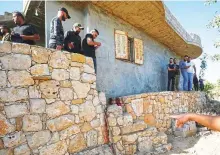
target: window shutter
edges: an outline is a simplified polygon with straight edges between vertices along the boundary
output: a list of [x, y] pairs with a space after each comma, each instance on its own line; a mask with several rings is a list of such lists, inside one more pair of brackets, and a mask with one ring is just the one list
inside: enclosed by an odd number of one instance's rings
[[135, 59], [135, 63], [137, 64], [141, 64], [139, 65], [143, 64], [144, 60], [143, 45], [143, 41], [139, 39], [135, 38], [134, 39], [134, 47]]
[[127, 60], [129, 59], [128, 48], [128, 36], [127, 32], [124, 32], [119, 30], [115, 30], [115, 50], [116, 58], [119, 59]]

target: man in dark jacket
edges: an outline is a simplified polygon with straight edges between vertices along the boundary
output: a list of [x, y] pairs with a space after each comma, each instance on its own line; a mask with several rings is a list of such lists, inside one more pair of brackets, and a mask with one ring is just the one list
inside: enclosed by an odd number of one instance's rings
[[35, 28], [33, 25], [29, 24], [26, 23], [24, 17], [21, 12], [15, 11], [17, 12], [13, 12], [13, 20], [14, 22], [17, 26], [13, 28], [13, 30], [11, 34], [11, 38], [12, 42], [25, 43], [25, 44], [34, 45], [36, 44], [35, 41], [40, 40], [40, 37]]
[[81, 53], [82, 49], [81, 51], [81, 37], [79, 35], [82, 29], [83, 30], [85, 29], [80, 25], [82, 24], [76, 23], [73, 25], [73, 29], [69, 31], [66, 32], [64, 36], [64, 49], [67, 51], [75, 53]]
[[64, 39], [64, 32], [62, 24], [62, 21], [66, 21], [64, 20], [69, 19], [71, 18], [68, 13], [67, 9], [62, 7], [58, 11], [57, 17], [54, 17], [51, 22], [50, 27], [50, 33], [49, 48], [51, 48], [59, 50], [63, 49]]

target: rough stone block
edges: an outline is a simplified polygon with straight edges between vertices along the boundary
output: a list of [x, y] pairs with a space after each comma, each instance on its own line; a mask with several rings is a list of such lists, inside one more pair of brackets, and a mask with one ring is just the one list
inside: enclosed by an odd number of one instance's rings
[[50, 99], [57, 98], [58, 91], [59, 87], [59, 82], [54, 80], [48, 80], [50, 81], [46, 81], [42, 82], [39, 84], [41, 92], [44, 96], [44, 98]]
[[71, 140], [69, 145], [68, 150], [69, 153], [73, 153], [78, 152], [86, 148], [86, 143], [84, 138], [82, 134], [77, 134], [79, 135], [75, 135], [77, 136], [75, 137]]
[[22, 104], [15, 104], [7, 106], [5, 106], [5, 110], [7, 118], [13, 118], [18, 117], [24, 115], [28, 113], [28, 109], [26, 104], [24, 103]]
[[12, 69], [21, 70], [25, 70], [30, 68], [31, 66], [31, 57], [28, 55], [15, 54], [13, 55], [8, 55], [1, 57], [0, 58], [1, 63], [3, 64], [3, 68], [9, 70], [14, 70]]
[[64, 53], [60, 51], [55, 51], [57, 52], [53, 52], [50, 57], [49, 63], [49, 67], [50, 66], [54, 68], [61, 69], [67, 69], [69, 67], [69, 63], [70, 63], [67, 57]]
[[90, 121], [97, 115], [96, 112], [95, 108], [92, 103], [91, 101], [86, 101], [85, 103], [80, 105], [79, 108], [79, 117], [83, 119], [85, 121]]
[[45, 48], [34, 46], [31, 47], [32, 55], [32, 60], [38, 63], [45, 63], [45, 65], [48, 61], [49, 55], [50, 57], [51, 52]]
[[87, 146], [89, 147], [96, 146], [98, 143], [98, 134], [96, 130], [92, 130], [88, 132], [86, 136], [87, 142]]
[[26, 44], [17, 43], [13, 43], [12, 46], [12, 52], [14, 53], [27, 54], [31, 54], [30, 47], [30, 45]]
[[46, 103], [44, 99], [30, 99], [30, 112], [33, 113], [44, 113], [46, 108]]
[[11, 53], [12, 47], [12, 46], [11, 42], [5, 42], [2, 44], [0, 44], [0, 53]]
[[28, 135], [27, 138], [28, 144], [32, 150], [33, 149], [40, 147], [38, 146], [43, 146], [51, 139], [51, 135], [49, 130], [43, 130], [45, 131], [40, 131], [35, 133], [32, 135]]
[[3, 136], [7, 134], [15, 131], [15, 127], [10, 123], [2, 113], [0, 113], [0, 136]]
[[34, 86], [30, 86], [29, 89], [29, 98], [41, 98], [41, 94], [39, 90], [37, 89], [36, 85]]
[[30, 155], [31, 153], [31, 151], [27, 144], [23, 144], [25, 145], [22, 145], [18, 147], [17, 146], [14, 150], [14, 155]]
[[94, 66], [92, 67], [86, 64], [84, 64], [83, 67], [83, 71], [86, 73], [91, 74], [95, 74]]
[[69, 76], [69, 72], [66, 71], [68, 70], [62, 69], [54, 69], [52, 73], [52, 79], [59, 81], [65, 80], [69, 79], [70, 74]]
[[65, 114], [69, 112], [70, 112], [70, 110], [69, 106], [68, 106], [61, 101], [57, 101], [49, 105], [47, 105], [46, 110], [46, 112], [49, 118], [54, 118]]
[[90, 89], [90, 84], [86, 83], [82, 83], [78, 81], [72, 81], [72, 86], [78, 97], [79, 98], [85, 98], [87, 95]]
[[71, 67], [70, 70], [70, 79], [75, 80], [80, 80], [80, 68], [76, 67]]
[[90, 83], [90, 84], [95, 82], [96, 80], [96, 76], [92, 74], [83, 73], [81, 77], [81, 80], [86, 83]]
[[47, 64], [37, 64], [32, 67], [31, 68], [31, 74], [35, 76], [45, 76], [50, 75], [49, 70], [49, 68]]
[[23, 118], [23, 131], [27, 132], [32, 131], [37, 131], [42, 130], [42, 123], [39, 115], [25, 115]]
[[5, 71], [0, 71], [0, 87], [6, 87], [7, 85], [7, 76]]
[[74, 116], [72, 115], [64, 115], [62, 116], [61, 116], [57, 118], [50, 120], [47, 121], [47, 126], [49, 130], [53, 132], [56, 131], [60, 131], [65, 129], [69, 127], [74, 124]]
[[52, 144], [48, 146], [44, 146], [44, 147], [40, 149], [40, 154], [38, 155], [64, 155], [66, 153], [67, 149], [67, 145], [65, 141], [59, 141], [59, 142]]
[[85, 122], [81, 127], [81, 132], [84, 132], [82, 133], [90, 131], [92, 128], [91, 124], [89, 122]]
[[59, 91], [60, 97], [60, 99], [63, 100], [72, 100], [74, 96], [73, 91], [73, 89], [71, 88], [61, 88], [59, 89], [60, 93]]
[[151, 114], [145, 114], [144, 119], [144, 121], [147, 125], [154, 126], [156, 125], [156, 121], [154, 116]]
[[84, 55], [78, 54], [76, 53], [72, 53], [71, 56], [71, 61], [74, 62], [85, 63], [86, 60]]
[[3, 137], [4, 146], [7, 147], [12, 147], [17, 146], [25, 142], [26, 142], [25, 135], [21, 132], [17, 132], [15, 133], [9, 134]]
[[73, 99], [71, 103], [74, 104], [80, 104], [84, 103], [84, 99], [75, 99], [74, 101]]
[[80, 127], [77, 125], [72, 125], [72, 126], [64, 130], [60, 131], [60, 139], [62, 140], [68, 138], [73, 135], [78, 134], [76, 133], [80, 133]]
[[60, 81], [60, 87], [68, 88], [72, 87], [72, 85], [71, 81], [66, 80], [64, 81]]
[[132, 134], [128, 135], [123, 135], [122, 138], [123, 144], [135, 144], [138, 137], [138, 135], [136, 134]]
[[34, 81], [31, 76], [30, 73], [29, 73], [26, 71], [9, 71], [8, 74], [8, 79], [11, 85], [12, 86], [16, 87], [17, 86], [26, 86], [33, 85], [34, 83]]
[[142, 115], [143, 113], [143, 98], [139, 99], [136, 99], [131, 101], [131, 105], [135, 114], [137, 115], [135, 116], [139, 116], [138, 117]]
[[4, 149], [0, 150], [0, 155], [13, 155], [13, 149], [9, 148], [11, 149]]
[[86, 64], [93, 68], [94, 68], [94, 66], [93, 59], [89, 57], [86, 57]]

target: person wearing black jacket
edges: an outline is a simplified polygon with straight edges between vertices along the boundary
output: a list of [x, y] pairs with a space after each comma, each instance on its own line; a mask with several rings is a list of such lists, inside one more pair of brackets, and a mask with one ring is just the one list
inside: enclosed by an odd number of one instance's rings
[[64, 49], [67, 51], [75, 53], [81, 53], [82, 55], [81, 44], [81, 37], [79, 35], [81, 30], [85, 30], [84, 29], [81, 25], [82, 24], [76, 23], [73, 25], [73, 29], [69, 31], [65, 32], [64, 39]]
[[195, 73], [193, 79], [194, 90], [197, 91], [198, 91], [198, 82], [199, 82], [197, 77]]

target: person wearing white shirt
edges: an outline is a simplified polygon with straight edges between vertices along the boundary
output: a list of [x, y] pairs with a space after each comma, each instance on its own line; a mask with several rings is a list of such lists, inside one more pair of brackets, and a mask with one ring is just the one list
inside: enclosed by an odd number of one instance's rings
[[186, 66], [189, 66], [188, 70], [187, 68], [188, 80], [188, 91], [191, 91], [192, 90], [193, 82], [193, 75], [196, 74], [196, 68], [194, 62], [191, 61], [191, 57], [188, 57], [188, 62], [187, 60]]

